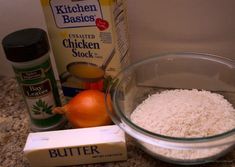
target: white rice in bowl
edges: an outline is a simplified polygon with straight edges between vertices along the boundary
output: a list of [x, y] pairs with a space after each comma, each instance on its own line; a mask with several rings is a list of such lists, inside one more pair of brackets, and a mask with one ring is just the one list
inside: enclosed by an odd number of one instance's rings
[[[185, 138], [206, 137], [220, 134], [235, 128], [235, 110], [232, 105], [222, 95], [203, 90], [201, 91], [195, 89], [189, 90], [175, 89], [177, 90], [169, 90], [151, 95], [139, 105], [137, 107], [130, 116], [133, 123], [149, 131], [166, 136]], [[159, 155], [176, 159], [184, 159], [190, 160], [203, 158], [212, 156], [220, 153], [227, 149], [229, 146], [221, 146], [216, 148], [193, 150], [181, 150], [162, 148], [148, 144], [142, 143], [145, 148]]]

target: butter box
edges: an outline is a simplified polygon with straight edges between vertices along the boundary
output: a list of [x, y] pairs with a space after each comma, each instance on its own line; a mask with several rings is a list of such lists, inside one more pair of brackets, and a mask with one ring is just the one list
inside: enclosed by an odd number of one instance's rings
[[127, 155], [125, 137], [124, 133], [117, 125], [109, 125], [111, 126], [106, 126], [90, 128], [75, 129], [45, 132], [31, 133], [29, 134], [23, 151], [31, 166], [64, 166], [71, 165], [88, 164], [104, 162], [118, 161], [127, 160]]

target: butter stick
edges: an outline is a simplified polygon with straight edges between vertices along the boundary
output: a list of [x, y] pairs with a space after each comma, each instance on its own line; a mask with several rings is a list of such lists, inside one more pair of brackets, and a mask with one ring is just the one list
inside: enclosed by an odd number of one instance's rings
[[104, 162], [118, 161], [127, 160], [127, 155], [125, 137], [124, 133], [117, 125], [112, 125], [110, 126], [106, 126], [91, 128], [87, 128], [66, 130], [32, 133], [29, 134], [24, 148], [24, 154], [29, 161], [31, 166], [64, 166], [71, 165], [88, 164]]

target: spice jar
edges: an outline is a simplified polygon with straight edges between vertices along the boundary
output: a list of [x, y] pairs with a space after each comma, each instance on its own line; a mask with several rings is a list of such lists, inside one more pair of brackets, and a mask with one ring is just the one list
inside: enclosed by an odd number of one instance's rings
[[50, 50], [47, 35], [45, 31], [41, 29], [35, 28], [31, 28], [29, 29], [25, 29], [14, 32], [8, 35], [3, 39], [2, 44], [7, 58], [11, 63], [17, 79], [21, 89], [28, 109], [31, 125], [31, 129], [34, 131], [41, 131], [58, 129], [62, 127], [65, 122], [65, 118], [60, 115], [52, 113], [52, 109], [57, 106], [60, 106], [61, 104], [58, 91], [56, 82], [51, 64], [49, 50]]

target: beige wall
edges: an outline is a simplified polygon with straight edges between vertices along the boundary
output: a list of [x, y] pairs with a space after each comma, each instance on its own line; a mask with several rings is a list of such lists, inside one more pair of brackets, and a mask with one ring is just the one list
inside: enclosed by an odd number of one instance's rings
[[168, 52], [201, 52], [219, 55], [228, 57], [235, 58], [235, 2], [234, 0], [149, 0], [144, 2], [139, 0], [128, 0], [129, 4], [130, 27], [131, 47], [132, 57], [136, 60], [150, 55]]
[[[233, 58], [235, 50], [235, 0], [153, 0], [149, 0], [144, 2], [140, 0], [128, 0], [128, 6], [130, 26], [131, 54], [134, 61], [150, 55], [166, 52], [177, 52], [181, 51], [204, 52]], [[39, 0], [1, 0], [0, 11], [0, 41], [7, 34], [18, 29], [29, 27], [38, 27], [45, 28], [45, 24], [42, 11], [40, 5]], [[12, 69], [6, 60], [2, 48], [0, 46], [0, 75], [13, 75]]]

